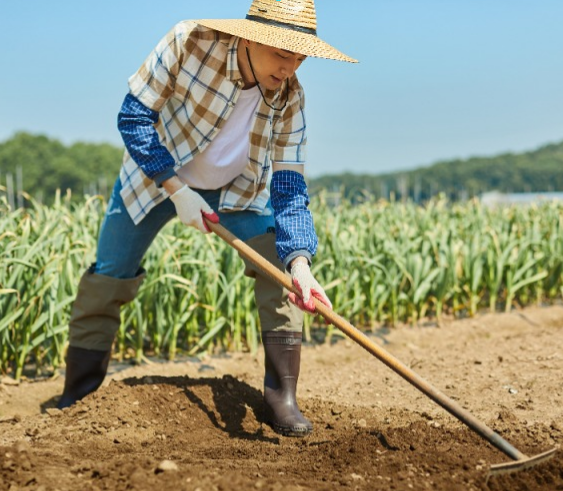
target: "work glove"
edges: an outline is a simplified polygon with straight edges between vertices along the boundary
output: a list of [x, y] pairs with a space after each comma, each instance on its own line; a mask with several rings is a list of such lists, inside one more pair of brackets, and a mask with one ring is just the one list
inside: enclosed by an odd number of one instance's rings
[[307, 263], [303, 262], [295, 262], [291, 268], [292, 282], [301, 295], [301, 298], [293, 292], [289, 292], [289, 300], [303, 310], [312, 313], [316, 312], [313, 298], [316, 298], [332, 310], [332, 305], [324, 290], [314, 278]]
[[177, 214], [182, 223], [188, 226], [192, 226], [205, 234], [212, 232], [203, 219], [204, 216], [214, 223], [219, 223], [219, 217], [214, 211], [199, 194], [192, 190], [186, 185], [185, 185], [169, 197], [175, 205]]

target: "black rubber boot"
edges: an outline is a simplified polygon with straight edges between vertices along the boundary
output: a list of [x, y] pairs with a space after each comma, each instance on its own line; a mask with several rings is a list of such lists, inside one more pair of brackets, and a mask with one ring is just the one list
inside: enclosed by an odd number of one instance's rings
[[266, 332], [262, 335], [265, 354], [265, 373], [264, 386], [265, 420], [276, 432], [286, 436], [304, 437], [313, 431], [313, 424], [303, 416], [298, 407], [296, 399], [296, 391], [300, 368], [300, 362], [302, 334], [297, 332]]
[[100, 387], [106, 375], [111, 355], [111, 351], [99, 351], [69, 346], [66, 358], [66, 374], [63, 394], [58, 403], [57, 408], [62, 409], [72, 405]]
[[77, 296], [74, 302], [69, 323], [69, 347], [66, 358], [66, 377], [64, 391], [58, 404], [59, 409], [71, 406], [77, 401], [99, 388], [106, 375], [115, 335], [120, 326], [120, 307], [134, 299], [145, 276], [144, 270], [140, 269], [136, 277], [129, 279], [119, 279], [94, 273], [95, 263], [81, 276]]

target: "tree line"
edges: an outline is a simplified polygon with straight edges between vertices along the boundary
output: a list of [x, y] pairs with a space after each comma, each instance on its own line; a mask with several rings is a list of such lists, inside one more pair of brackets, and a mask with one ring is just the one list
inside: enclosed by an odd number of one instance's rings
[[438, 162], [432, 165], [404, 172], [397, 172], [377, 175], [344, 173], [339, 175], [328, 175], [312, 180], [309, 186], [312, 194], [324, 189], [335, 192], [353, 201], [360, 200], [367, 196], [371, 199], [410, 199], [416, 202], [422, 202], [438, 194], [444, 194], [452, 201], [463, 200], [477, 196], [485, 192], [496, 191], [507, 193], [538, 192], [550, 192], [563, 191], [563, 140], [562, 142], [545, 145], [535, 150], [521, 153], [505, 153], [488, 157], [476, 157]]
[[[347, 173], [328, 175], [309, 180], [309, 188], [311, 195], [324, 191], [355, 201], [365, 199], [410, 199], [416, 202], [421, 202], [443, 192], [452, 201], [467, 199], [487, 191], [516, 192], [538, 192], [563, 191], [563, 142], [549, 144], [532, 151], [520, 153], [506, 153], [489, 157], [477, 157], [439, 162], [429, 166], [408, 171], [375, 175]], [[78, 142], [68, 146], [46, 136], [20, 132], [0, 144], [0, 191], [12, 196], [13, 201], [22, 194], [17, 192], [22, 190], [40, 201], [50, 204], [59, 188], [63, 193], [70, 189], [75, 199], [81, 199], [85, 195], [101, 194], [108, 197], [121, 165], [123, 148], [105, 143], [99, 144]]]
[[93, 195], [98, 194], [109, 196], [121, 164], [123, 149], [107, 143], [98, 144], [78, 142], [68, 146], [55, 139], [49, 138], [43, 135], [34, 135], [24, 132], [20, 132], [0, 144], [0, 194], [3, 186], [8, 194], [12, 186], [14, 195], [23, 190], [37, 200], [47, 203], [52, 202], [58, 188], [64, 193], [70, 188], [75, 200], [82, 199], [85, 194]]

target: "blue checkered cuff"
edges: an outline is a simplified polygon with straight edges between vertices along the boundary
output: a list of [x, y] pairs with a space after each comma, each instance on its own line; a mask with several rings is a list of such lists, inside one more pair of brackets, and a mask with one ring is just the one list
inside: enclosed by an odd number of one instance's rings
[[291, 261], [298, 256], [304, 256], [310, 261], [316, 252], [318, 241], [313, 222], [312, 213], [308, 210], [309, 200], [306, 184], [303, 175], [294, 171], [284, 170], [274, 172], [270, 183], [271, 201], [274, 211], [276, 230], [276, 247], [279, 258], [287, 269]]
[[158, 134], [154, 127], [159, 118], [159, 113], [148, 108], [144, 105], [132, 94], [128, 94], [125, 98], [118, 116], [118, 127], [125, 145], [132, 158], [149, 178], [154, 179], [158, 185], [174, 175], [175, 162], [171, 154], [160, 142]]

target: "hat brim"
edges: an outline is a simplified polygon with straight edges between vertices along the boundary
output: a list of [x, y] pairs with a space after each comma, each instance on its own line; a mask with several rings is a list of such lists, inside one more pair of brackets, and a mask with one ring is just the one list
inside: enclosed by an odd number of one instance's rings
[[359, 62], [344, 54], [314, 35], [275, 26], [268, 25], [246, 19], [204, 19], [194, 21], [205, 27], [277, 48], [308, 56], [355, 63]]

